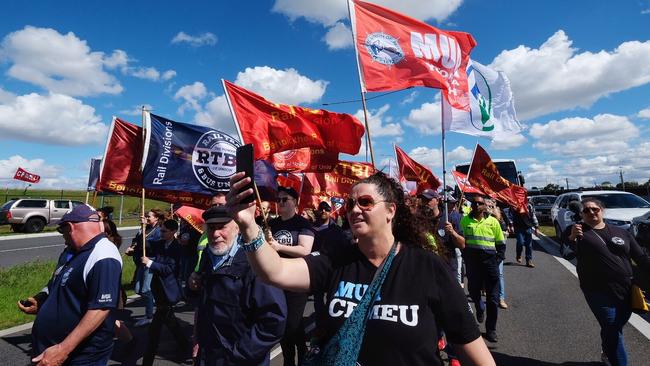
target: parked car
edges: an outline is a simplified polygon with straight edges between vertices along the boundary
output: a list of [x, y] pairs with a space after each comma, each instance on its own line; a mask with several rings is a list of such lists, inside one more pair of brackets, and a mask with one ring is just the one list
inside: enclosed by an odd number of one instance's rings
[[633, 218], [630, 228], [630, 231], [640, 245], [650, 250], [650, 212], [649, 212], [641, 216]]
[[536, 216], [540, 223], [543, 222], [552, 222], [551, 217], [551, 209], [557, 197], [553, 195], [539, 195], [529, 197], [529, 203], [534, 207]]
[[555, 201], [551, 210], [551, 216], [553, 224], [555, 228], [556, 236], [562, 246], [564, 241], [562, 234], [566, 228], [574, 223], [574, 213], [569, 210], [569, 204], [573, 201], [580, 201], [583, 199], [591, 197], [602, 201], [605, 207], [604, 217], [604, 221], [609, 224], [618, 226], [629, 231], [633, 218], [644, 215], [650, 211], [650, 203], [638, 196], [629, 192], [617, 191], [585, 191], [583, 192], [572, 192], [561, 194]]
[[82, 205], [85, 203], [78, 201], [25, 198], [23, 199], [12, 199], [4, 203], [0, 208], [0, 224], [10, 224], [13, 231], [18, 232], [34, 233], [42, 231], [47, 224], [60, 220], [63, 215], [78, 205]]

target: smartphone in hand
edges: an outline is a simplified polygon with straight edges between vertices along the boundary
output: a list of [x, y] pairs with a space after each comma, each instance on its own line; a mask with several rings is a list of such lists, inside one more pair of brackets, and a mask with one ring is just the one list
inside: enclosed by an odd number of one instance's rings
[[[253, 144], [247, 144], [237, 148], [236, 153], [236, 172], [245, 172], [245, 177], [250, 177], [251, 182], [242, 188], [240, 192], [244, 191], [248, 189], [254, 189], [254, 165], [253, 148]], [[255, 201], [255, 193], [246, 197], [241, 203], [249, 203]]]
[[28, 299], [24, 299], [26, 300], [21, 300], [19, 301], [21, 305], [23, 305], [25, 307], [29, 307], [33, 305], [34, 305], [32, 301]]

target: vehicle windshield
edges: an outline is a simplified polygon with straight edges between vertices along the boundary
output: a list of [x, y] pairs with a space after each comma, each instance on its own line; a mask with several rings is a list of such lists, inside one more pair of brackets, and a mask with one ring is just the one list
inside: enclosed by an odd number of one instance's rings
[[553, 196], [547, 197], [540, 196], [542, 197], [533, 197], [531, 198], [533, 205], [537, 206], [546, 205], [551, 205], [555, 202], [556, 198], [556, 197]]
[[6, 209], [8, 210], [15, 201], [16, 203], [16, 200], [9, 200], [0, 207], [0, 210], [4, 210]]
[[604, 205], [606, 209], [611, 208], [611, 209], [622, 208], [650, 208], [650, 203], [639, 197], [633, 194], [601, 194], [597, 195], [585, 195], [581, 198], [592, 198], [600, 200]]

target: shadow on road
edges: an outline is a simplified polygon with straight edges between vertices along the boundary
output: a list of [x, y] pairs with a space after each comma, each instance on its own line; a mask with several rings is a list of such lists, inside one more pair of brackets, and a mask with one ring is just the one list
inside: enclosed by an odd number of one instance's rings
[[569, 361], [561, 363], [553, 363], [542, 361], [537, 360], [524, 357], [513, 356], [492, 351], [493, 356], [497, 365], [500, 366], [520, 366], [524, 365], [529, 366], [599, 366], [603, 364], [599, 362], [577, 362]]

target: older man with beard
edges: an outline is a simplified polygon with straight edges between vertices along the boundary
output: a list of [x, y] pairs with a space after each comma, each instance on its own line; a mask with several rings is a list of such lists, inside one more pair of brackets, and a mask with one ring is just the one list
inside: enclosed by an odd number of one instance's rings
[[208, 244], [203, 253], [198, 271], [190, 276], [190, 289], [202, 291], [196, 323], [199, 352], [199, 365], [269, 365], [269, 351], [283, 336], [287, 312], [285, 298], [282, 290], [265, 284], [255, 276], [249, 265], [244, 252], [237, 243], [239, 232], [238, 226], [230, 217], [225, 207], [212, 207], [203, 213], [208, 239]]

